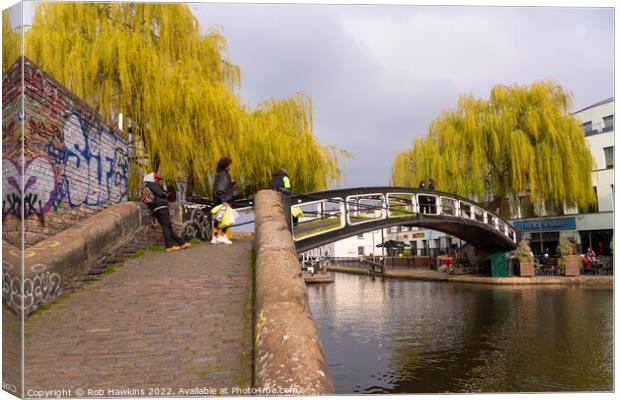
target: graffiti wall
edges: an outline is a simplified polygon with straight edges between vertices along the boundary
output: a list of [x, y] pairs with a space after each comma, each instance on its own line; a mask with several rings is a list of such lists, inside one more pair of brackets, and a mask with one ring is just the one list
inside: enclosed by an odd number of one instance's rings
[[[81, 100], [28, 60], [24, 58], [24, 101], [17, 111], [10, 114], [8, 120], [3, 119], [3, 128], [7, 130], [7, 141], [3, 141], [3, 173], [2, 208], [3, 218], [8, 224], [3, 231], [3, 239], [17, 245], [20, 239], [18, 227], [23, 220], [27, 247], [72, 226], [108, 205], [127, 201], [128, 187], [128, 147], [124, 134], [106, 122]], [[4, 75], [3, 84], [9, 94], [14, 85], [20, 85], [21, 77], [19, 62]], [[7, 105], [16, 108], [7, 94]], [[3, 89], [3, 106], [5, 102], [5, 94]], [[23, 142], [23, 156], [20, 150]]]
[[[3, 160], [3, 182], [2, 186], [3, 204], [3, 216], [6, 216], [4, 209], [15, 209], [21, 206], [21, 193], [20, 189], [21, 179], [14, 180], [20, 176], [15, 170], [18, 163], [19, 150], [21, 146], [21, 128], [23, 119], [21, 82], [22, 76], [20, 63], [16, 62], [11, 68], [7, 70], [3, 78], [2, 95], [2, 138]], [[22, 230], [21, 222], [17, 219], [4, 217], [2, 225], [3, 239], [11, 240], [14, 244], [21, 236]]]

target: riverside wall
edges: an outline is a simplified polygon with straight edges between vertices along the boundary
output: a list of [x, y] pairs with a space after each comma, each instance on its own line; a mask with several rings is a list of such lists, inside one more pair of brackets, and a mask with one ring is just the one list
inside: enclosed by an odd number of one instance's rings
[[[146, 248], [150, 244], [163, 244], [161, 228], [144, 204], [135, 202], [127, 202], [110, 206], [63, 231], [22, 250], [4, 239], [2, 245], [3, 261], [2, 269], [3, 303], [19, 315], [23, 311], [26, 317], [37, 309], [55, 300], [63, 294], [79, 286], [85, 281], [103, 272], [108, 264], [122, 262], [138, 250]], [[175, 229], [179, 230], [181, 219], [181, 208], [178, 203], [170, 203], [171, 217]], [[20, 267], [22, 260], [24, 264], [23, 275]]]
[[256, 275], [255, 369], [255, 387], [280, 394], [315, 395], [334, 394], [334, 389], [318, 332], [310, 311], [308, 301], [308, 293], [300, 271], [299, 262], [291, 234], [287, 225], [285, 208], [286, 198], [278, 192], [270, 190], [263, 190], [258, 193], [255, 200], [256, 242]]

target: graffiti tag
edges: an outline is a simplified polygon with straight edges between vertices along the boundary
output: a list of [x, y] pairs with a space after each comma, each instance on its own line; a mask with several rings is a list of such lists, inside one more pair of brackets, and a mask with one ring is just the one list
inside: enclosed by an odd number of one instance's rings
[[128, 190], [128, 146], [123, 142], [111, 131], [104, 127], [97, 129], [93, 128], [88, 129], [78, 115], [70, 112], [65, 119], [62, 130], [63, 147], [59, 149], [48, 147], [49, 154], [65, 167], [60, 188], [62, 199], [66, 198], [70, 207], [74, 208], [83, 205], [99, 205], [122, 202], [127, 200]]
[[13, 266], [5, 262], [3, 264], [3, 272], [2, 285], [3, 299], [8, 306], [17, 312], [30, 310], [34, 307], [41, 304], [45, 304], [58, 296], [60, 289], [60, 285], [61, 279], [59, 274], [55, 272], [49, 272], [46, 265], [38, 264], [32, 267], [35, 275], [22, 281], [18, 276], [14, 276], [9, 272], [13, 270]]
[[41, 217], [50, 209], [55, 200], [59, 180], [50, 161], [45, 156], [38, 156], [25, 162], [23, 172], [18, 162], [4, 157], [2, 162], [3, 174], [2, 186], [3, 194], [2, 204], [3, 216], [13, 215], [19, 218], [35, 215]]

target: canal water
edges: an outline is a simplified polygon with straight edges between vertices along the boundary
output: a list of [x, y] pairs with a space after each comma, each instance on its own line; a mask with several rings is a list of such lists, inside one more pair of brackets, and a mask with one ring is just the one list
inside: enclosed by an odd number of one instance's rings
[[540, 286], [516, 287], [381, 279], [367, 276], [336, 273], [334, 284], [308, 285], [311, 310], [319, 331], [337, 393], [415, 393], [609, 391], [613, 390], [613, 294], [612, 290], [580, 287]]

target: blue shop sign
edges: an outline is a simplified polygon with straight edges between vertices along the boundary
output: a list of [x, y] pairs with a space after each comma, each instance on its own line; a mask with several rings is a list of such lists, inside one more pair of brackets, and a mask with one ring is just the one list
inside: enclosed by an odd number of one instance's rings
[[575, 217], [564, 217], [562, 218], [554, 218], [535, 220], [521, 220], [511, 221], [511, 224], [521, 232], [555, 231], [560, 230], [576, 230], [576, 221]]

